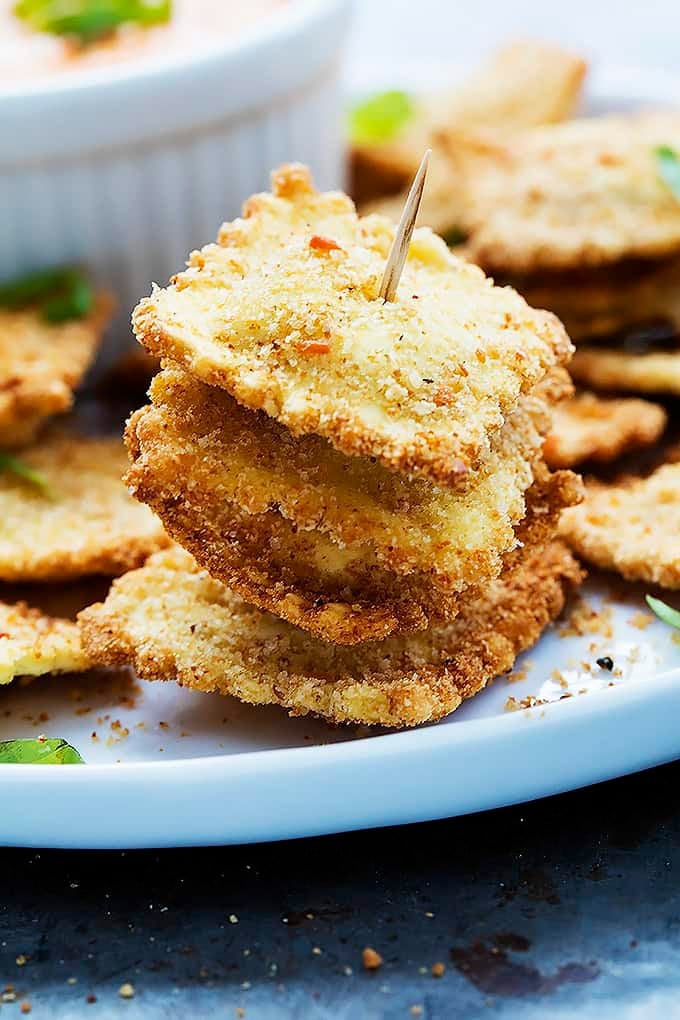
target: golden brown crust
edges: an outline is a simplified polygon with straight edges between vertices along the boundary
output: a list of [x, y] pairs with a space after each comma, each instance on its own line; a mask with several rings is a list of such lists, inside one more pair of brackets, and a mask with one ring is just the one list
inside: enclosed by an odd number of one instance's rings
[[74, 391], [92, 362], [101, 342], [103, 331], [111, 315], [113, 302], [108, 294], [100, 293], [91, 314], [84, 318], [56, 325], [46, 322], [38, 309], [14, 310], [0, 309], [0, 448], [13, 448], [31, 443], [46, 418], [67, 411], [72, 406]]
[[521, 132], [508, 138], [498, 134], [458, 135], [449, 139], [449, 152], [464, 182], [465, 206], [460, 226], [468, 236], [466, 253], [475, 262], [494, 273], [518, 274], [610, 264], [629, 258], [661, 258], [680, 253], [680, 202], [660, 175], [655, 150], [662, 145], [680, 149], [680, 115], [675, 112], [650, 112], [587, 118]]
[[[474, 129], [483, 126], [510, 129], [560, 121], [571, 115], [578, 101], [586, 68], [584, 60], [555, 46], [532, 40], [518, 40], [499, 49], [492, 58], [465, 82], [415, 101], [415, 115], [396, 138], [377, 144], [354, 144], [351, 155], [351, 192], [357, 201], [365, 201], [377, 196], [397, 192], [410, 183], [425, 150], [434, 146], [439, 133], [445, 133], [453, 127]], [[448, 226], [455, 224], [455, 210]]]
[[160, 522], [149, 510], [132, 499], [121, 480], [126, 464], [125, 450], [119, 439], [83, 439], [56, 434], [23, 451], [20, 457], [23, 463], [43, 476], [49, 488], [48, 495], [9, 472], [0, 473], [0, 579], [4, 581], [59, 581], [91, 574], [116, 575], [141, 564], [149, 554], [169, 543]]
[[518, 571], [494, 583], [455, 620], [409, 637], [394, 637], [349, 649], [321, 642], [281, 620], [250, 607], [196, 566], [190, 555], [177, 546], [151, 558], [146, 566], [115, 581], [106, 602], [83, 611], [79, 618], [84, 646], [96, 662], [109, 665], [130, 663], [144, 679], [176, 679], [180, 684], [199, 690], [230, 695], [252, 704], [278, 704], [296, 715], [312, 713], [333, 722], [404, 727], [438, 719], [451, 712], [495, 676], [510, 669], [519, 653], [532, 645], [561, 610], [567, 593], [582, 580], [578, 565], [559, 542], [533, 555]]
[[666, 394], [676, 396], [680, 395], [680, 351], [664, 351], [641, 354], [635, 354], [612, 348], [598, 347], [578, 349], [570, 367], [575, 380], [593, 389], [605, 391], [622, 391], [645, 394]]
[[76, 672], [88, 669], [92, 663], [81, 647], [79, 627], [73, 622], [48, 616], [22, 602], [14, 604], [0, 603], [0, 685], [10, 683], [15, 677], [30, 676], [39, 676], [50, 673]]
[[[139, 340], [153, 353], [172, 358], [205, 383], [224, 388], [247, 408], [265, 411], [296, 434], [317, 433], [345, 454], [375, 457], [390, 469], [425, 476], [438, 484], [462, 488], [490, 451], [492, 438], [520, 401], [550, 369], [568, 360], [572, 347], [560, 323], [548, 313], [533, 311], [511, 288], [496, 288], [478, 269], [454, 257], [442, 241], [426, 230], [416, 231], [395, 302], [382, 302], [377, 292], [395, 227], [379, 217], [358, 218], [350, 201], [340, 193], [317, 194], [305, 167], [282, 167], [274, 176], [274, 193], [254, 196], [246, 203], [245, 218], [223, 226], [218, 243], [193, 254], [190, 265], [166, 290], [155, 290], [135, 310], [134, 323]], [[320, 250], [310, 243], [316, 235], [336, 241], [340, 250]]]
[[640, 580], [674, 589], [680, 589], [680, 463], [664, 465], [647, 478], [627, 480], [615, 485], [589, 484], [585, 502], [564, 512], [560, 525], [560, 532], [578, 555], [601, 568], [615, 570], [628, 580]]
[[544, 455], [551, 468], [570, 468], [587, 461], [604, 463], [612, 461], [628, 452], [643, 448], [656, 442], [664, 431], [668, 417], [664, 407], [647, 401], [634, 399], [601, 398], [591, 393], [584, 392], [555, 408], [552, 430], [544, 443]]

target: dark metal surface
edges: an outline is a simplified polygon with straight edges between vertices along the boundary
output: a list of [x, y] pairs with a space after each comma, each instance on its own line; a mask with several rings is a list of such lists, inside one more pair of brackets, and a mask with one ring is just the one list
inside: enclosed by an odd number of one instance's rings
[[[20, 1017], [21, 1002], [29, 1002], [35, 1018], [173, 1018], [246, 1016], [247, 1020], [282, 1018], [413, 1018], [595, 1018], [599, 1020], [668, 1020], [680, 1016], [680, 768], [680, 763], [534, 804], [444, 822], [281, 844], [164, 852], [88, 853], [1, 850], [0, 979], [7, 986], [1, 1017]], [[361, 952], [370, 945], [384, 957], [383, 967], [371, 974], [362, 968]], [[135, 997], [123, 1000], [118, 989], [129, 981]], [[431, 976], [436, 961], [446, 965], [443, 977]]]

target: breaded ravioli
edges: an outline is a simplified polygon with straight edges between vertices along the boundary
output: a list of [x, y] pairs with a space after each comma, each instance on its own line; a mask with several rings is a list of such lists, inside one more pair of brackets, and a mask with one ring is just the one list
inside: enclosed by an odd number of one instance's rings
[[511, 129], [560, 121], [572, 114], [578, 101], [586, 68], [582, 59], [555, 46], [532, 40], [521, 40], [502, 47], [475, 73], [461, 83], [428, 96], [412, 98], [412, 113], [394, 136], [384, 140], [355, 139], [352, 149], [352, 193], [358, 201], [399, 190], [408, 183], [415, 173], [425, 150], [436, 145], [438, 136], [454, 127], [474, 129], [481, 126]]
[[227, 393], [198, 382], [181, 369], [167, 368], [155, 379], [150, 392], [153, 403], [132, 415], [126, 436], [133, 464], [125, 479], [134, 495], [154, 509], [174, 539], [192, 551], [200, 564], [246, 599], [326, 639], [346, 644], [425, 627], [432, 613], [455, 613], [460, 592], [489, 580], [501, 571], [504, 555], [521, 542], [517, 530], [527, 511], [546, 520], [576, 498], [562, 479], [551, 479], [540, 468], [541, 439], [551, 420], [545, 394], [527, 397], [500, 434], [498, 448], [471, 489], [459, 495], [421, 478], [409, 480], [366, 458], [346, 457], [317, 436], [293, 437], [280, 423], [240, 407]]
[[374, 457], [388, 468], [426, 477], [439, 484], [464, 488], [491, 449], [492, 439], [523, 396], [555, 366], [567, 360], [572, 347], [560, 323], [550, 314], [532, 310], [514, 290], [496, 287], [479, 269], [454, 257], [440, 239], [427, 230], [415, 231], [395, 301], [386, 302], [377, 295], [395, 227], [382, 217], [358, 218], [350, 199], [339, 193], [317, 194], [306, 168], [292, 164], [273, 173], [273, 194], [256, 195], [245, 204], [244, 218], [222, 226], [218, 242], [192, 255], [189, 269], [139, 304], [133, 317], [137, 337], [150, 352], [175, 360], [203, 382], [223, 388], [250, 410], [263, 410], [296, 434], [317, 434], [348, 455]]
[[90, 659], [82, 649], [79, 628], [74, 622], [45, 615], [23, 602], [12, 605], [0, 602], [0, 685], [9, 683], [16, 677], [33, 677], [54, 673], [69, 673], [87, 670], [91, 664]]
[[116, 575], [141, 564], [148, 555], [166, 545], [168, 541], [160, 522], [148, 508], [135, 502], [121, 480], [127, 464], [124, 447], [118, 438], [88, 439], [54, 434], [21, 453], [21, 464], [40, 476], [44, 486], [38, 486], [8, 470], [0, 473], [0, 581], [59, 581], [91, 574]]
[[73, 402], [74, 391], [92, 362], [101, 342], [103, 331], [112, 310], [112, 302], [108, 295], [100, 294], [91, 313], [84, 318], [53, 325], [44, 319], [40, 309], [0, 310], [0, 448], [13, 448], [30, 443], [45, 420], [51, 416], [69, 410]]
[[188, 553], [176, 546], [151, 558], [146, 566], [115, 581], [106, 601], [83, 611], [79, 617], [84, 647], [97, 664], [131, 664], [144, 680], [172, 679], [189, 688], [228, 695], [253, 704], [278, 704], [294, 715], [314, 714], [333, 722], [404, 727], [435, 720], [451, 712], [495, 676], [510, 669], [519, 653], [532, 645], [562, 609], [567, 592], [581, 581], [580, 569], [562, 544], [556, 542], [536, 552], [516, 571], [495, 582], [455, 620], [409, 637], [394, 637], [349, 649], [322, 642], [277, 618], [247, 605], [199, 567]]
[[663, 258], [680, 252], [680, 201], [660, 172], [658, 149], [680, 149], [680, 113], [668, 111], [599, 116], [534, 129], [508, 137], [497, 135], [458, 136], [449, 140], [449, 152], [464, 181], [464, 215], [459, 225], [468, 236], [466, 251], [471, 260], [493, 273], [522, 273], [600, 266], [631, 258]]
[[604, 463], [612, 461], [626, 453], [651, 445], [659, 439], [666, 426], [668, 416], [663, 406], [644, 400], [632, 399], [602, 398], [586, 391], [560, 405], [554, 411], [552, 429], [544, 445], [544, 452], [547, 463], [553, 468], [571, 468], [588, 461]]
[[578, 555], [601, 568], [615, 570], [628, 580], [645, 581], [674, 589], [680, 588], [680, 463], [663, 465], [648, 478], [627, 480], [615, 485], [589, 484], [585, 501], [579, 506], [565, 511], [560, 524], [560, 532]]
[[535, 278], [514, 279], [514, 284], [532, 306], [549, 309], [560, 318], [574, 343], [596, 340], [606, 342], [610, 334], [639, 332], [664, 326], [670, 334], [674, 328], [680, 332], [680, 257], [667, 260], [630, 259], [594, 270], [574, 270], [570, 272], [538, 274]]
[[634, 393], [680, 396], [680, 344], [677, 351], [655, 351], [648, 353], [631, 353], [621, 349], [599, 346], [578, 349], [570, 368], [573, 376], [578, 382], [597, 390], [612, 391], [619, 390]]

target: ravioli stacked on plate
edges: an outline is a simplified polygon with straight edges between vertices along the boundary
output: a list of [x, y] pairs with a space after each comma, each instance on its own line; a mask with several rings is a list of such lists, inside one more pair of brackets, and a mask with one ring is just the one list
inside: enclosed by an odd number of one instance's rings
[[147, 350], [165, 360], [150, 389], [151, 403], [131, 416], [126, 435], [132, 464], [126, 479], [132, 492], [155, 511], [178, 546], [114, 583], [107, 602], [80, 615], [86, 649], [100, 662], [132, 662], [143, 677], [176, 678], [183, 684], [345, 721], [405, 726], [443, 716], [507, 668], [561, 609], [567, 588], [579, 581], [579, 568], [553, 536], [560, 511], [580, 499], [579, 481], [567, 471], [549, 472], [541, 453], [553, 406], [571, 389], [564, 367], [572, 351], [567, 335], [553, 314], [533, 310], [513, 289], [495, 287], [482, 271], [459, 259], [429, 229], [416, 230], [394, 302], [378, 297], [395, 226], [383, 216], [359, 217], [345, 194], [315, 192], [307, 168], [291, 164], [273, 174], [273, 193], [256, 195], [246, 203], [243, 218], [223, 226], [217, 242], [192, 255], [188, 270], [140, 303], [133, 318], [137, 336]]

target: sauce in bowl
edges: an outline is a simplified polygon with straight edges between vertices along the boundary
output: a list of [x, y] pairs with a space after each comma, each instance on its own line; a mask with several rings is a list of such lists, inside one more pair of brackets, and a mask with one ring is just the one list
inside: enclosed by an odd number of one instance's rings
[[82, 47], [69, 38], [34, 31], [13, 13], [15, 0], [0, 0], [0, 82], [8, 84], [93, 69], [175, 52], [192, 52], [212, 43], [221, 36], [231, 36], [287, 6], [291, 0], [173, 0], [171, 19], [166, 23], [146, 27], [127, 23], [110, 36]]

